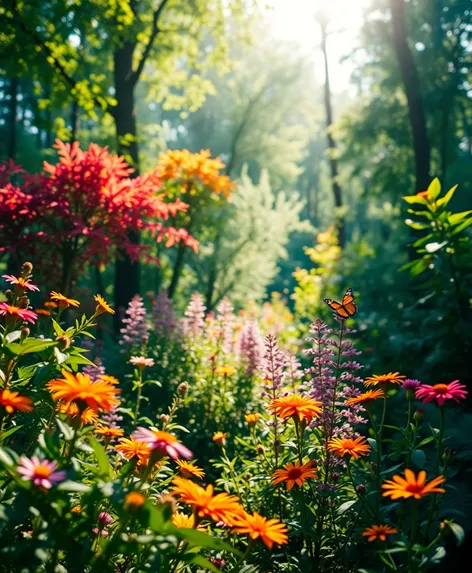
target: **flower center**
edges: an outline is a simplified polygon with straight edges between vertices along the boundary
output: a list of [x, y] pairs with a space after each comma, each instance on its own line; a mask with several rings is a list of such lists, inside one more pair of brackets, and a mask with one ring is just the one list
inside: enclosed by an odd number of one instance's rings
[[289, 471], [288, 472], [288, 479], [293, 480], [299, 479], [300, 478], [302, 474], [300, 469], [298, 468], [294, 468]]
[[47, 466], [43, 465], [38, 465], [34, 470], [34, 476], [38, 478], [47, 478], [51, 475], [51, 471]]
[[425, 486], [414, 483], [409, 483], [404, 490], [413, 493], [417, 493], [419, 494], [423, 492], [424, 487]]
[[435, 386], [434, 384], [434, 389], [437, 394], [445, 394], [448, 392], [449, 388], [447, 384], [436, 384]]

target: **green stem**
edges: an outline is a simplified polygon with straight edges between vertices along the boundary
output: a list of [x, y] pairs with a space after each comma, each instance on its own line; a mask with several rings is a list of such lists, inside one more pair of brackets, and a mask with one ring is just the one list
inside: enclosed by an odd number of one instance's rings
[[250, 540], [246, 549], [246, 550], [242, 556], [238, 561], [235, 566], [230, 572], [231, 573], [239, 573], [240, 569], [239, 566], [246, 560], [250, 553], [255, 543], [255, 540], [250, 539]]
[[440, 470], [440, 466], [441, 458], [443, 450], [444, 428], [444, 406], [439, 407], [440, 415], [440, 428], [438, 436], [437, 456], [435, 473], [436, 477], [439, 476]]
[[348, 458], [346, 465], [348, 475], [354, 489], [356, 496], [359, 500], [361, 505], [361, 509], [366, 509], [371, 516], [372, 518], [373, 516], [370, 507], [366, 505], [364, 498], [360, 495], [357, 489], [352, 473], [350, 465], [351, 461], [351, 458]]
[[415, 542], [416, 536], [416, 529], [418, 513], [418, 503], [415, 501], [413, 505], [410, 529], [408, 549], [408, 573], [415, 573], [416, 569], [416, 565], [414, 561], [413, 547]]
[[137, 394], [135, 410], [134, 415], [134, 419], [136, 424], [138, 423], [138, 419], [142, 394], [142, 371], [140, 368], [139, 373], [139, 380], [137, 388]]

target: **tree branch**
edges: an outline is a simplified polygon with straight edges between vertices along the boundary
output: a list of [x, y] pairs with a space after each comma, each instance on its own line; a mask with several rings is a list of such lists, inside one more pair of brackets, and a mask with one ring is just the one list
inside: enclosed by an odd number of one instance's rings
[[[55, 56], [51, 48], [47, 45], [47, 41], [34, 31], [29, 29], [22, 20], [20, 15], [14, 6], [11, 11], [16, 15], [16, 18], [7, 16], [4, 14], [0, 15], [0, 18], [18, 26], [24, 34], [32, 38], [34, 42], [38, 45], [48, 58], [52, 59], [52, 65], [67, 84], [73, 89], [77, 86], [78, 82], [69, 74], [63, 65]], [[103, 103], [98, 100], [95, 96], [91, 96], [96, 107], [101, 109], [106, 113], [110, 114], [114, 119], [115, 115], [112, 108], [107, 104], [105, 108], [103, 108]]]
[[155, 39], [160, 31], [159, 26], [159, 21], [163, 11], [165, 7], [169, 0], [161, 0], [161, 1], [157, 9], [154, 11], [153, 16], [152, 25], [150, 35], [147, 43], [141, 56], [140, 60], [136, 69], [133, 74], [132, 81], [134, 85], [139, 81], [141, 75], [147, 60], [152, 50]]

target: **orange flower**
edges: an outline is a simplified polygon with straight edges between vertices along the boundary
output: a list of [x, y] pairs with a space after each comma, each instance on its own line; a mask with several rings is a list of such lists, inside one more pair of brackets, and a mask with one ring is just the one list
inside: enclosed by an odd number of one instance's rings
[[94, 296], [94, 300], [97, 302], [96, 311], [95, 311], [97, 315], [100, 315], [105, 313], [114, 314], [115, 314], [115, 312], [102, 296], [98, 294]]
[[98, 416], [97, 412], [88, 407], [81, 411], [78, 406], [75, 402], [68, 403], [70, 404], [59, 403], [57, 409], [60, 413], [64, 413], [73, 419], [80, 415], [81, 423], [84, 424], [95, 424], [98, 420]]
[[137, 510], [141, 508], [144, 504], [146, 502], [146, 498], [141, 493], [137, 492], [130, 492], [125, 496], [124, 505], [125, 509]]
[[94, 433], [101, 435], [107, 438], [113, 438], [120, 437], [124, 435], [124, 430], [120, 428], [114, 428], [101, 425], [95, 428]]
[[377, 540], [386, 541], [388, 535], [394, 534], [398, 533], [398, 530], [389, 526], [385, 525], [372, 525], [365, 530], [362, 534], [363, 536], [368, 537], [368, 541], [371, 542]]
[[243, 534], [248, 534], [252, 540], [257, 540], [259, 537], [269, 549], [272, 549], [274, 543], [280, 546], [288, 542], [287, 529], [286, 525], [275, 519], [267, 519], [256, 512], [251, 515], [246, 513], [236, 519], [235, 532]]
[[413, 496], [416, 499], [420, 499], [425, 496], [434, 493], [445, 493], [444, 489], [437, 486], [445, 482], [445, 477], [441, 475], [426, 483], [426, 477], [427, 475], [425, 471], [420, 471], [417, 477], [411, 469], [406, 469], [404, 473], [404, 478], [398, 475], [393, 476], [392, 480], [386, 480], [381, 487], [385, 490], [382, 495], [386, 497], [390, 497], [394, 500], [402, 498], [406, 499]]
[[205, 475], [204, 471], [199, 467], [192, 463], [187, 461], [178, 459], [175, 463], [179, 466], [180, 472], [185, 478], [189, 478], [194, 477], [199, 478], [203, 478]]
[[393, 372], [387, 373], [389, 374], [375, 375], [371, 376], [365, 379], [364, 384], [366, 387], [372, 386], [376, 386], [380, 384], [401, 384], [406, 377], [406, 376], [398, 374], [400, 372]]
[[275, 413], [283, 419], [293, 417], [295, 421], [301, 421], [306, 420], [307, 424], [311, 422], [313, 418], [317, 418], [321, 412], [321, 402], [303, 396], [295, 395], [290, 395], [281, 398], [277, 398], [272, 401], [269, 407], [271, 411]]
[[259, 414], [257, 413], [249, 413], [245, 415], [245, 419], [246, 423], [251, 424], [249, 425], [256, 424], [259, 420]]
[[61, 373], [64, 378], [51, 381], [46, 385], [52, 396], [53, 400], [59, 400], [63, 401], [68, 405], [74, 401], [80, 408], [85, 405], [96, 411], [100, 409], [108, 411], [120, 403], [116, 397], [120, 391], [107, 381], [99, 380], [92, 382], [89, 376], [81, 373], [73, 374], [63, 370]]
[[20, 396], [18, 392], [7, 389], [2, 389], [4, 390], [0, 390], [0, 406], [3, 406], [8, 414], [12, 414], [16, 410], [26, 412], [33, 411], [33, 402], [31, 398], [23, 396]]
[[379, 398], [384, 398], [385, 396], [384, 392], [380, 388], [375, 390], [369, 390], [347, 400], [345, 403], [346, 406], [360, 404], [365, 406], [363, 407], [368, 407], [371, 402]]
[[128, 460], [137, 460], [139, 466], [147, 466], [151, 452], [151, 451], [147, 443], [132, 438], [124, 438], [118, 441], [120, 442], [115, 447], [115, 449], [122, 454]]
[[328, 450], [333, 452], [340, 457], [347, 455], [351, 456], [357, 459], [361, 456], [368, 455], [370, 452], [371, 448], [364, 437], [359, 437], [355, 439], [347, 438], [334, 438], [328, 441]]
[[222, 365], [224, 366], [220, 366], [215, 369], [215, 374], [219, 375], [228, 376], [235, 374], [237, 371], [234, 367], [226, 365]]
[[193, 506], [199, 517], [204, 518], [210, 518], [216, 522], [221, 521], [228, 525], [232, 525], [237, 517], [242, 515], [244, 510], [239, 502], [239, 498], [225, 493], [214, 494], [213, 485], [208, 485], [205, 489], [192, 481], [176, 476], [173, 480], [173, 486], [172, 493], [178, 495], [183, 503]]
[[60, 293], [58, 293], [54, 291], [52, 291], [50, 295], [50, 299], [53, 301], [58, 303], [59, 307], [65, 308], [70, 307], [79, 307], [80, 305], [79, 301], [75, 300], [76, 299], [71, 299]]
[[286, 483], [287, 490], [291, 490], [296, 485], [302, 487], [306, 479], [316, 477], [316, 471], [313, 466], [314, 462], [311, 460], [301, 466], [300, 461], [296, 461], [295, 465], [289, 462], [284, 467], [284, 469], [279, 469], [274, 472], [273, 476], [272, 485], [276, 485], [285, 481]]
[[221, 446], [224, 447], [226, 442], [227, 434], [219, 431], [213, 434], [212, 441]]
[[52, 308], [57, 308], [59, 304], [53, 301], [46, 301], [44, 304], [45, 307]]
[[35, 309], [35, 311], [34, 311], [38, 316], [42, 316], [46, 317], [51, 316], [51, 312], [46, 309], [40, 308], [39, 309]]

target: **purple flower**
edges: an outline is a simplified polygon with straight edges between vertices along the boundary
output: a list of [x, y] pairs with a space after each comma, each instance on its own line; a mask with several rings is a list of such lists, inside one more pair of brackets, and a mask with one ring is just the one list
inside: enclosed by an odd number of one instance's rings
[[64, 471], [55, 471], [57, 467], [57, 462], [46, 460], [40, 460], [36, 455], [29, 458], [22, 456], [20, 459], [20, 464], [17, 468], [18, 473], [22, 474], [22, 480], [28, 481], [32, 481], [35, 486], [50, 489], [52, 486], [65, 480], [66, 474]]
[[231, 352], [233, 343], [233, 334], [235, 323], [235, 317], [233, 312], [234, 308], [228, 298], [224, 297], [217, 307], [217, 314], [216, 318], [218, 326], [217, 329], [217, 337], [219, 340], [223, 351], [227, 353]]
[[261, 365], [263, 353], [263, 346], [262, 337], [258, 326], [255, 320], [252, 319], [245, 322], [239, 338], [239, 352], [241, 360], [245, 368], [245, 374], [247, 377], [251, 377]]
[[195, 339], [203, 334], [205, 323], [205, 314], [206, 308], [203, 301], [203, 296], [196, 292], [192, 294], [190, 302], [185, 312], [185, 316], [182, 322], [184, 335], [190, 338]]
[[162, 289], [157, 296], [153, 308], [153, 323], [156, 334], [161, 337], [173, 338], [179, 334], [179, 324], [173, 308], [172, 302], [169, 298], [165, 289]]
[[414, 379], [405, 379], [402, 384], [402, 388], [406, 391], [408, 390], [412, 390], [416, 391], [416, 390], [421, 384], [420, 380]]
[[127, 315], [123, 320], [124, 327], [120, 330], [121, 338], [119, 343], [122, 347], [121, 352], [129, 354], [141, 353], [143, 345], [148, 341], [148, 324], [146, 316], [146, 311], [142, 297], [136, 295], [130, 302], [125, 314]]

